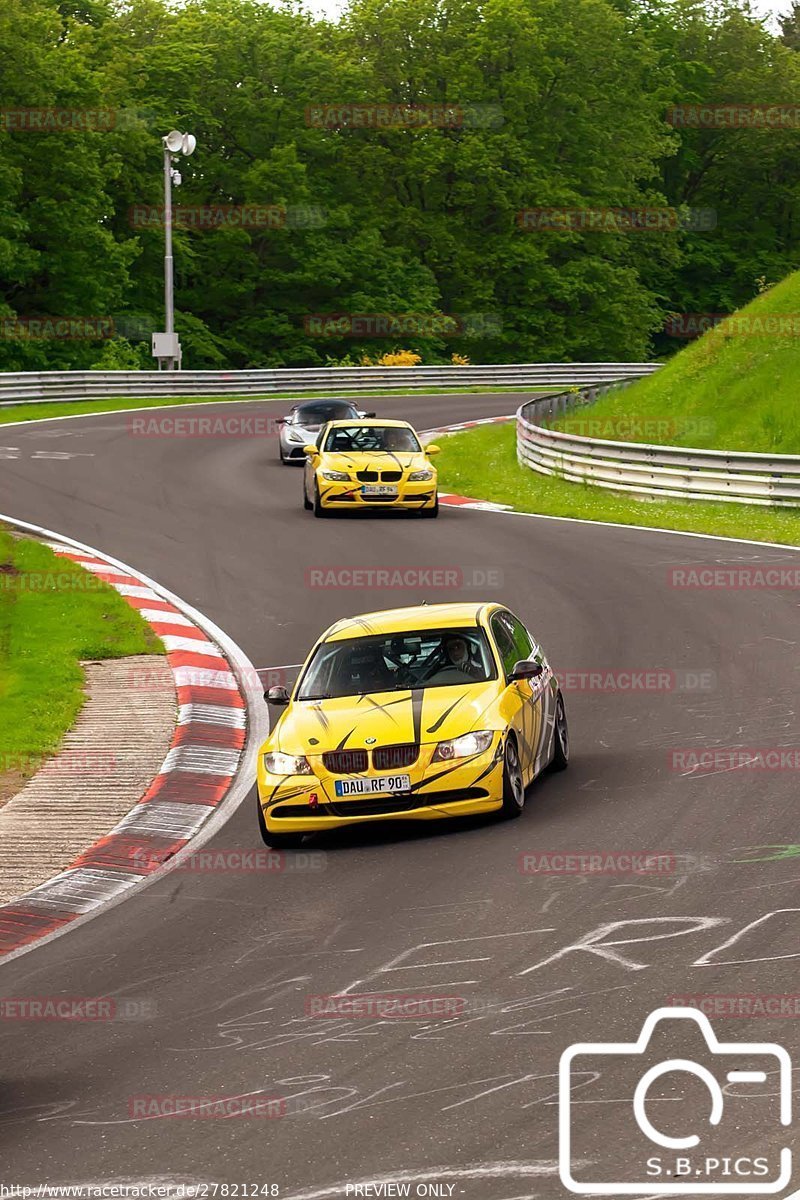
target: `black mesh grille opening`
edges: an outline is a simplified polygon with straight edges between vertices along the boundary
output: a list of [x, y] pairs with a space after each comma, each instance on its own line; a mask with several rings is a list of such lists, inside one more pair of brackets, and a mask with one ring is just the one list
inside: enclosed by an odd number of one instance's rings
[[334, 774], [340, 774], [361, 773], [366, 771], [368, 766], [367, 750], [342, 750], [323, 753], [323, 762], [327, 770]]
[[394, 770], [412, 765], [417, 760], [419, 753], [419, 747], [416, 743], [378, 748], [372, 752], [373, 768], [380, 770]]

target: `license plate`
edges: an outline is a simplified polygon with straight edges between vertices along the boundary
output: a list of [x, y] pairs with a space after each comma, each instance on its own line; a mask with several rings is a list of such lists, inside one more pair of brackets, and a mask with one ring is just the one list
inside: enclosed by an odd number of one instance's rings
[[364, 778], [360, 777], [335, 780], [335, 793], [337, 797], [342, 797], [354, 795], [368, 795], [378, 793], [392, 793], [409, 791], [411, 786], [410, 776], [406, 774]]
[[366, 484], [362, 485], [361, 492], [363, 496], [391, 496], [393, 497], [398, 495], [398, 487], [389, 485], [372, 485]]

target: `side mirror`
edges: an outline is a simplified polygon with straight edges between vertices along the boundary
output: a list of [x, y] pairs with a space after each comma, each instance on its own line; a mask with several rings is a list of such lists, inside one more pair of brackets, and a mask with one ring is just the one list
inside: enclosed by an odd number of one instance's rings
[[428, 456], [440, 454], [440, 446], [433, 444], [433, 445], [429, 445], [425, 448], [425, 452]]
[[279, 425], [283, 425], [287, 423], [287, 418], [283, 417], [281, 417], [276, 419], [276, 424]]
[[375, 417], [377, 416], [376, 412], [366, 412], [362, 414], [364, 418], [369, 419], [377, 418]]
[[318, 452], [316, 445], [309, 444], [303, 446], [303, 452], [307, 457], [312, 458], [316, 456]]
[[530, 659], [528, 660], [520, 660], [516, 662], [509, 676], [509, 682], [514, 682], [522, 680], [529, 680], [537, 678], [543, 674], [544, 670], [542, 663]]
[[285, 706], [289, 704], [289, 695], [287, 689], [280, 685], [272, 687], [264, 693], [264, 698], [268, 704], [276, 706]]

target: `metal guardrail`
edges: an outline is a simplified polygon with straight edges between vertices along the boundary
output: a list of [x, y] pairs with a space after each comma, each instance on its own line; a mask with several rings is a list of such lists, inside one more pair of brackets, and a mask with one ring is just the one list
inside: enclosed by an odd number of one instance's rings
[[641, 376], [655, 370], [659, 364], [613, 363], [541, 363], [537, 364], [385, 368], [380, 367], [276, 369], [241, 371], [145, 371], [137, 372], [113, 371], [0, 373], [0, 408], [27, 402], [55, 402], [114, 397], [262, 396], [322, 391], [326, 393], [400, 391], [423, 387], [513, 387], [522, 388], [583, 386]]
[[522, 404], [517, 413], [517, 461], [540, 473], [617, 491], [629, 492], [654, 498], [672, 497], [787, 507], [800, 506], [800, 456], [708, 450], [592, 438], [548, 428], [542, 422], [555, 417], [609, 389], [605, 387], [579, 393], [563, 393]]

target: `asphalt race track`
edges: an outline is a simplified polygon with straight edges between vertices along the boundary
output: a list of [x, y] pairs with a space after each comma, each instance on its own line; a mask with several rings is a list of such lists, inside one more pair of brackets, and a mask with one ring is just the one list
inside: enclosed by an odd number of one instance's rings
[[[573, 1042], [634, 1041], [647, 1014], [678, 996], [797, 993], [800, 917], [797, 771], [721, 769], [689, 775], [670, 764], [672, 749], [790, 746], [798, 741], [798, 592], [790, 590], [685, 590], [670, 585], [670, 568], [691, 564], [799, 563], [792, 551], [446, 507], [435, 522], [385, 516], [315, 520], [301, 505], [301, 471], [279, 465], [274, 438], [132, 438], [125, 413], [2, 429], [2, 510], [87, 542], [144, 571], [204, 612], [236, 640], [258, 668], [298, 663], [321, 628], [342, 615], [421, 601], [482, 597], [505, 601], [538, 633], [556, 667], [580, 682], [566, 692], [574, 758], [569, 771], [536, 784], [520, 821], [376, 829], [309, 840], [317, 869], [276, 872], [176, 872], [67, 935], [0, 967], [0, 996], [111, 996], [147, 1002], [141, 1019], [82, 1023], [0, 1021], [0, 1157], [3, 1181], [19, 1184], [154, 1180], [279, 1186], [281, 1198], [357, 1195], [352, 1185], [373, 1179], [441, 1186], [440, 1194], [492, 1200], [566, 1196], [558, 1171], [558, 1057]], [[602, 1177], [623, 1179], [634, 1132], [624, 1065], [596, 1100], [585, 1071], [572, 1090], [575, 1156]], [[346, 990], [463, 997], [464, 1013], [455, 1019], [355, 1020], [306, 1016], [307, 998]], [[386, 590], [308, 587], [310, 567], [444, 567], [461, 572], [459, 588]], [[281, 1119], [134, 1117], [136, 1097], [251, 1097], [284, 1097]], [[521, 854], [656, 852], [674, 858], [662, 874], [525, 874]], [[379, 398], [368, 406], [422, 428], [510, 411], [508, 396]], [[650, 1105], [651, 1118], [676, 1137], [707, 1128], [709, 1096], [699, 1079], [683, 1076]], [[799, 1021], [761, 1017], [715, 1020], [721, 1039], [800, 1046]], [[716, 1149], [732, 1154], [775, 1103], [776, 1075], [767, 1075]], [[206, 849], [260, 847], [253, 793]], [[661, 671], [657, 690], [611, 692], [580, 683], [584, 672], [624, 672]], [[758, 1152], [775, 1152], [791, 1135], [768, 1121]], [[276, 406], [247, 404], [239, 412], [276, 414]]]

